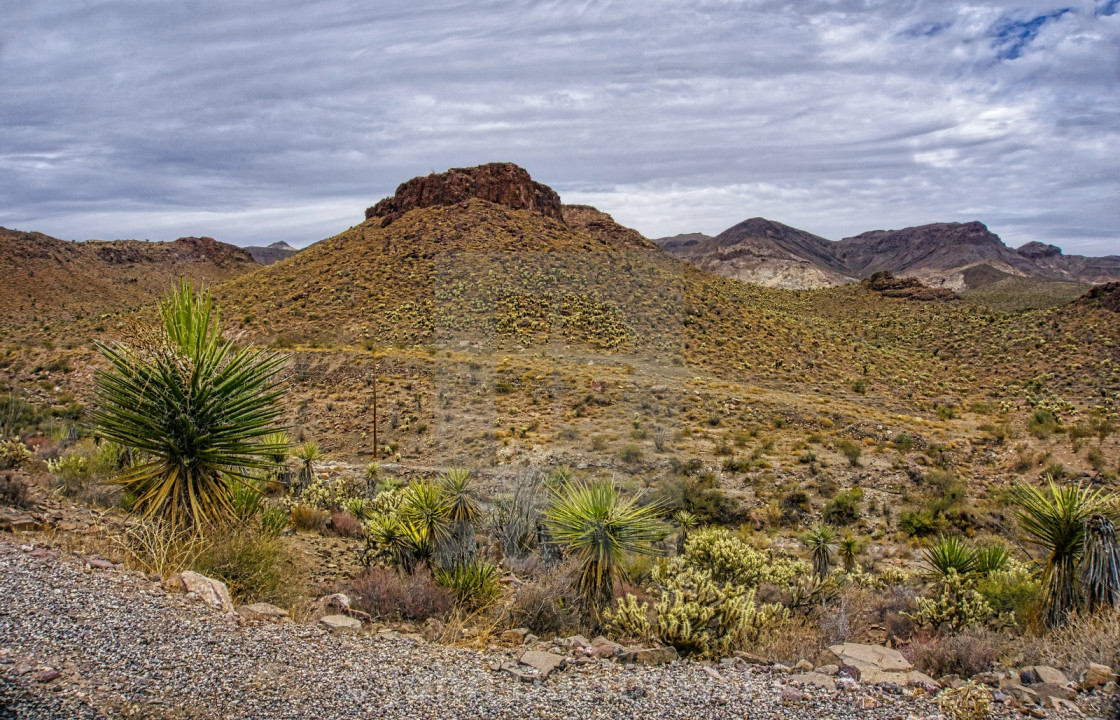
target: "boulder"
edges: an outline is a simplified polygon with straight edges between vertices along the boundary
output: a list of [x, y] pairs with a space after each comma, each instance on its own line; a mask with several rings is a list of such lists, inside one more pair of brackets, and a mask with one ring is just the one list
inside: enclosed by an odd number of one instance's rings
[[1059, 670], [1050, 666], [1040, 665], [1037, 665], [1023, 668], [1020, 672], [1020, 678], [1023, 684], [1046, 683], [1056, 685], [1067, 685], [1069, 682], [1068, 678]]
[[1081, 680], [1080, 685], [1083, 690], [1090, 690], [1105, 685], [1114, 679], [1115, 675], [1112, 668], [1108, 666], [1095, 663], [1090, 663], [1089, 667], [1083, 675]]
[[[177, 575], [178, 584], [184, 593], [193, 593], [202, 601], [215, 609], [225, 612], [233, 612], [233, 607], [227, 587], [223, 582], [213, 579], [192, 571], [185, 571]], [[172, 586], [176, 586], [175, 575], [169, 582]]]
[[334, 633], [342, 633], [357, 634], [362, 629], [362, 624], [360, 620], [346, 615], [328, 615], [320, 618], [319, 623]]
[[833, 676], [837, 675], [839, 671], [839, 667], [834, 664], [827, 664], [816, 668], [813, 672], [829, 676]]
[[771, 661], [766, 658], [743, 651], [735, 651], [733, 654], [734, 657], [744, 660], [746, 663], [755, 665], [766, 666], [771, 665]]
[[280, 623], [291, 621], [288, 612], [276, 606], [262, 602], [239, 606], [236, 611], [240, 616], [248, 620], [253, 620]]
[[320, 597], [316, 602], [311, 615], [312, 622], [316, 622], [325, 616], [335, 614], [345, 615], [366, 623], [372, 622], [371, 616], [364, 612], [352, 608], [350, 598], [341, 592]]
[[559, 655], [549, 652], [531, 650], [524, 653], [519, 660], [520, 663], [538, 670], [542, 679], [546, 679], [555, 669], [562, 667], [565, 663], [565, 658]]
[[914, 667], [896, 650], [881, 646], [867, 645], [852, 643], [829, 646], [829, 650], [845, 663], [856, 666], [862, 671], [866, 669], [873, 669], [885, 672], [905, 672], [910, 670]]
[[658, 665], [667, 663], [678, 659], [678, 654], [675, 648], [671, 646], [651, 648], [638, 648], [628, 649], [619, 656], [620, 661], [626, 663], [632, 663], [644, 665]]
[[1030, 685], [1030, 689], [1034, 691], [1040, 696], [1044, 698], [1051, 697], [1056, 697], [1068, 700], [1073, 700], [1076, 696], [1076, 691], [1066, 685], [1059, 685], [1052, 683], [1038, 683]]

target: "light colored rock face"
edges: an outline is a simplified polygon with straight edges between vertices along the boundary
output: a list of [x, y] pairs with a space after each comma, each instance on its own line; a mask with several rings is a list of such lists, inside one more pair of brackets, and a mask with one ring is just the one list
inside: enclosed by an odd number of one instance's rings
[[556, 669], [564, 664], [565, 658], [550, 652], [534, 651], [531, 650], [524, 653], [520, 659], [520, 663], [539, 670], [541, 679], [546, 678]]
[[288, 612], [276, 606], [266, 603], [256, 603], [248, 605], [243, 605], [237, 608], [236, 612], [247, 620], [256, 620], [272, 622], [290, 622], [290, 618]]
[[360, 620], [344, 615], [328, 615], [320, 618], [319, 623], [333, 632], [340, 633], [347, 633], [356, 634], [361, 630], [362, 624]]
[[671, 646], [666, 647], [652, 648], [643, 648], [625, 651], [619, 657], [620, 661], [628, 663], [636, 663], [642, 665], [658, 665], [670, 662], [678, 658], [678, 654], [675, 648]]
[[183, 591], [189, 593], [195, 593], [201, 601], [214, 608], [226, 612], [233, 612], [233, 607], [227, 587], [223, 582], [213, 579], [192, 571], [184, 571], [179, 576]]
[[1090, 663], [1089, 667], [1082, 678], [1081, 685], [1083, 689], [1087, 690], [1102, 686], [1113, 680], [1115, 676], [1111, 667], [1094, 663]]
[[1041, 665], [1037, 665], [1022, 669], [1020, 674], [1023, 681], [1029, 683], [1041, 683], [1062, 686], [1066, 685], [1069, 681], [1065, 674], [1059, 670], [1050, 666]]
[[861, 681], [867, 683], [890, 682], [903, 685], [915, 682], [936, 686], [937, 682], [926, 674], [913, 670], [913, 666], [897, 651], [886, 647], [851, 643], [830, 646], [829, 650], [838, 658], [843, 665], [849, 665], [858, 668]]
[[886, 647], [848, 643], [830, 646], [830, 651], [847, 664], [854, 665], [862, 670], [869, 668], [887, 672], [905, 672], [910, 670], [914, 667], [897, 651]]
[[836, 684], [832, 677], [821, 673], [813, 672], [795, 674], [788, 677], [790, 682], [814, 686], [830, 692], [836, 692]]

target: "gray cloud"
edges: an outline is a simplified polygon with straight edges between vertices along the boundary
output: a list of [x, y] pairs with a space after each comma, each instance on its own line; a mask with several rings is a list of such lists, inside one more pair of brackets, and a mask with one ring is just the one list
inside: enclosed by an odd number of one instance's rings
[[211, 0], [178, 3], [43, 1], [10, 3], [0, 41], [0, 224], [72, 238], [211, 236], [245, 245], [279, 240], [304, 244], [359, 222], [362, 210], [413, 175], [495, 160], [516, 161], [571, 201], [589, 202], [651, 236], [698, 230], [715, 233], [749, 216], [764, 215], [834, 239], [868, 230], [944, 220], [984, 220], [1012, 246], [1038, 239], [1091, 255], [1120, 251], [1120, 14], [1113, 0], [1084, 1], [1073, 6], [1029, 0], [977, 4], [862, 0], [647, 2], [318, 2], [224, 3]]

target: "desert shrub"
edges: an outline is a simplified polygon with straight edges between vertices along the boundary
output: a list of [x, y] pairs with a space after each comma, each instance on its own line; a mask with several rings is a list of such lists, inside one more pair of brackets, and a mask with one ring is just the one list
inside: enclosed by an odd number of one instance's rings
[[503, 622], [510, 627], [524, 627], [540, 636], [571, 634], [578, 631], [586, 624], [581, 613], [582, 605], [575, 590], [577, 572], [572, 565], [568, 564], [546, 573], [534, 580], [524, 583], [517, 588], [506, 607]]
[[902, 433], [895, 437], [893, 442], [897, 450], [903, 453], [907, 452], [914, 447], [914, 440], [912, 436]]
[[694, 516], [699, 524], [725, 523], [733, 519], [735, 514], [734, 505], [719, 488], [716, 476], [711, 473], [703, 473], [696, 475], [675, 476], [664, 479], [654, 494], [654, 500], [663, 506], [669, 514], [678, 511], [685, 511]]
[[227, 583], [232, 600], [240, 604], [259, 602], [268, 602], [281, 607], [291, 607], [306, 597], [306, 577], [301, 558], [284, 538], [268, 536], [256, 528], [247, 526], [228, 526], [219, 530], [207, 533], [207, 540], [202, 550], [191, 564], [193, 570]]
[[838, 448], [843, 455], [847, 458], [851, 466], [856, 467], [860, 466], [860, 460], [862, 452], [862, 448], [856, 443], [848, 439], [844, 439], [839, 443]]
[[927, 639], [916, 639], [912, 641], [911, 648], [914, 663], [919, 670], [936, 678], [951, 674], [966, 678], [988, 670], [995, 659], [993, 644], [986, 633], [973, 634], [963, 633], [958, 635], [940, 636], [933, 636]]
[[470, 609], [480, 608], [488, 605], [496, 598], [500, 591], [496, 565], [476, 560], [472, 562], [457, 563], [451, 567], [437, 569], [434, 577], [438, 585], [452, 590], [455, 594], [457, 602], [460, 606]]
[[129, 521], [120, 537], [114, 541], [122, 551], [128, 564], [147, 573], [155, 573], [165, 577], [188, 568], [202, 550], [203, 542], [197, 534], [173, 527], [170, 522], [155, 518], [138, 518]]
[[259, 515], [259, 523], [261, 531], [265, 534], [274, 537], [279, 536], [284, 530], [288, 528], [291, 521], [290, 514], [290, 510], [285, 504], [266, 504], [261, 509]]
[[22, 476], [10, 473], [0, 474], [0, 504], [20, 508], [30, 507], [29, 489], [26, 481]]
[[330, 529], [341, 537], [350, 538], [359, 538], [363, 536], [363, 527], [361, 521], [348, 511], [334, 511], [330, 513]]
[[31, 460], [31, 452], [19, 439], [11, 439], [0, 441], [0, 470], [15, 469], [19, 469]]
[[781, 511], [780, 522], [784, 525], [792, 525], [796, 524], [806, 515], [812, 510], [809, 494], [805, 490], [796, 489], [782, 497], [780, 504]]
[[298, 530], [311, 531], [321, 531], [332, 517], [327, 510], [321, 510], [313, 506], [305, 504], [297, 504], [292, 507], [290, 511], [290, 522], [293, 527]]
[[1044, 439], [1048, 438], [1058, 429], [1059, 425], [1055, 415], [1050, 409], [1039, 408], [1034, 411], [1028, 422], [1028, 430], [1039, 439]]
[[455, 604], [455, 595], [452, 590], [439, 586], [425, 569], [412, 574], [403, 574], [391, 569], [373, 566], [365, 569], [349, 586], [349, 594], [352, 598], [352, 605], [374, 617], [388, 619], [400, 618], [405, 620], [422, 621], [433, 618], [445, 621]]
[[862, 488], [854, 487], [836, 494], [829, 500], [822, 512], [822, 517], [825, 522], [842, 526], [849, 525], [859, 520], [860, 516], [860, 507], [864, 494]]
[[996, 615], [1013, 615], [1020, 620], [1034, 613], [1029, 610], [1040, 602], [1041, 586], [1036, 576], [1024, 565], [1017, 563], [1011, 563], [1004, 569], [992, 570], [976, 580], [976, 590], [989, 604]]
[[642, 459], [643, 454], [639, 446], [632, 444], [627, 444], [620, 452], [620, 458], [627, 463], [634, 463], [638, 462]]
[[984, 720], [990, 716], [993, 708], [993, 698], [991, 692], [987, 686], [969, 681], [959, 687], [946, 689], [936, 698], [942, 713], [952, 720]]
[[919, 511], [908, 511], [901, 514], [899, 520], [899, 528], [909, 535], [917, 537], [924, 537], [943, 532], [948, 528], [948, 522], [942, 517], [925, 510]]

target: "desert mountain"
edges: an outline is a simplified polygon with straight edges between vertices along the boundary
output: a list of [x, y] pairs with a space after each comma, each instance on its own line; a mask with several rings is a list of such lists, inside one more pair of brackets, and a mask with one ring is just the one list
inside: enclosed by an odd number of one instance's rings
[[215, 284], [260, 267], [244, 249], [208, 238], [186, 237], [170, 242], [150, 242], [131, 240], [71, 242], [36, 233], [0, 228], [0, 307], [0, 317], [5, 327], [14, 328], [22, 325], [119, 311], [152, 302], [178, 278], [189, 277], [200, 283]]
[[245, 250], [252, 256], [253, 260], [262, 265], [269, 265], [291, 256], [299, 251], [284, 241], [279, 241], [266, 246], [253, 246], [245, 247]]
[[660, 239], [658, 243], [662, 248], [712, 273], [765, 286], [798, 289], [835, 286], [853, 282], [854, 278], [836, 256], [832, 242], [801, 230], [762, 218], [751, 218], [732, 227], [715, 237], [710, 237], [697, 233]]
[[656, 240], [663, 249], [698, 266], [718, 274], [760, 284], [790, 288], [825, 287], [864, 279], [884, 270], [895, 276], [914, 276], [927, 285], [961, 292], [1021, 280], [1091, 284], [1120, 280], [1120, 256], [1097, 257], [1066, 256], [1055, 246], [1032, 242], [1015, 251], [980, 222], [931, 224], [897, 230], [876, 230], [834, 242], [763, 218], [752, 218], [712, 238], [695, 233]]

